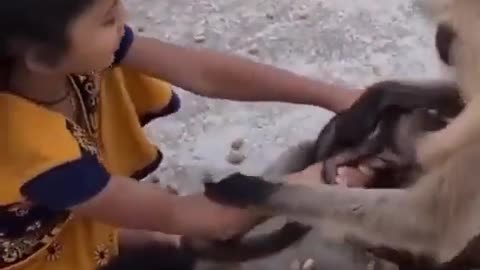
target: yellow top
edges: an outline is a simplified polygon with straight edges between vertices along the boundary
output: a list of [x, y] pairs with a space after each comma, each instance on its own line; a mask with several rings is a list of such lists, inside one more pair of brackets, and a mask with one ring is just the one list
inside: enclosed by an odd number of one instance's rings
[[0, 269], [92, 270], [106, 264], [111, 256], [117, 253], [117, 240], [115, 228], [87, 218], [74, 217], [68, 210], [71, 206], [82, 202], [98, 193], [110, 179], [110, 174], [128, 176], [139, 179], [156, 169], [161, 160], [161, 155], [156, 146], [149, 142], [142, 129], [142, 125], [154, 118], [172, 113], [178, 109], [179, 101], [168, 84], [123, 67], [116, 67], [105, 72], [100, 92], [90, 76], [70, 76], [71, 81], [81, 102], [81, 108], [87, 121], [84, 129], [59, 114], [19, 97], [6, 93], [0, 93], [0, 180]]

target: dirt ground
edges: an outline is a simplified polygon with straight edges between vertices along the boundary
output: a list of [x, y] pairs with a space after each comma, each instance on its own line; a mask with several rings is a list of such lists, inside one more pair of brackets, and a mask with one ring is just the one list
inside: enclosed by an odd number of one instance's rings
[[[433, 46], [433, 25], [424, 19], [418, 0], [295, 0], [126, 0], [131, 13], [132, 25], [145, 34], [183, 45], [207, 47], [248, 57], [254, 60], [275, 65], [312, 77], [358, 87], [386, 78], [413, 78], [438, 76], [441, 72]], [[176, 88], [182, 99], [182, 110], [175, 115], [153, 122], [146, 129], [153, 141], [160, 146], [166, 157], [161, 167], [156, 173], [161, 179], [163, 185], [170, 185], [186, 194], [201, 189], [199, 173], [207, 168], [211, 170], [238, 170], [253, 174], [260, 173], [282, 150], [305, 139], [314, 137], [332, 114], [317, 107], [271, 103], [243, 103], [201, 98]], [[276, 256], [244, 265], [244, 269], [292, 269], [293, 258], [314, 258], [318, 269], [378, 269], [378, 265], [369, 264], [369, 259], [339, 245], [325, 241], [319, 229], [297, 246]], [[231, 142], [240, 138], [246, 141], [241, 151], [246, 158], [240, 165], [233, 165], [227, 162]]]

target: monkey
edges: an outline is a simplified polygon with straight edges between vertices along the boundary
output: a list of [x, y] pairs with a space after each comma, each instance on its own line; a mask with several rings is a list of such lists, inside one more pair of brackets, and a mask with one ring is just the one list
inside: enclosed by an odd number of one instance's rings
[[[302, 169], [319, 161], [324, 161], [323, 174], [333, 181], [334, 176], [329, 175], [331, 168], [336, 172], [337, 161], [335, 157], [342, 154], [342, 165], [351, 165], [355, 162], [371, 156], [383, 159], [388, 165], [385, 170], [378, 174], [372, 182], [372, 188], [392, 188], [409, 185], [408, 180], [422, 173], [421, 169], [412, 158], [408, 157], [413, 150], [415, 139], [426, 132], [443, 128], [447, 125], [447, 119], [458, 114], [462, 107], [458, 97], [458, 92], [451, 84], [428, 83], [416, 84], [388, 81], [375, 84], [369, 88], [350, 109], [332, 118], [322, 130], [315, 142], [304, 142], [298, 151], [287, 162], [283, 161], [285, 173]], [[243, 207], [242, 202], [256, 203], [262, 202], [260, 210], [264, 214], [275, 214], [277, 209], [271, 211], [263, 209], [263, 203], [270, 203], [271, 196], [276, 196], [277, 185], [279, 191], [285, 187], [292, 188], [297, 186], [288, 184], [274, 183], [258, 178], [252, 182], [249, 177], [239, 174], [235, 174], [216, 184], [207, 184], [206, 195], [218, 202]], [[360, 145], [353, 145], [346, 149], [327, 149], [332, 140], [341, 140], [343, 133], [332, 136], [342, 124], [343, 117], [368, 117], [368, 108], [372, 108], [371, 102], [379, 99], [381, 95], [389, 95], [396, 91], [407, 91], [420, 103], [420, 99], [424, 99], [424, 107], [409, 108], [401, 103], [408, 101], [401, 98], [393, 99], [385, 107], [383, 116], [378, 119], [377, 133], [364, 134], [358, 133], [357, 139], [362, 141]], [[303, 194], [288, 194], [289, 198], [287, 206], [280, 202], [276, 207], [288, 207], [288, 214], [295, 218], [295, 210], [304, 200], [297, 197]], [[263, 178], [270, 179], [282, 176], [272, 172]], [[319, 203], [326, 206], [332, 204], [325, 200]], [[428, 103], [435, 99], [437, 103]], [[286, 168], [289, 166], [298, 166], [295, 168]], [[261, 200], [264, 196], [268, 201]], [[241, 184], [243, 178], [246, 182]], [[362, 110], [367, 110], [363, 115]], [[390, 179], [384, 179], [388, 175]], [[382, 182], [388, 180], [388, 183]]]
[[[238, 173], [230, 175], [217, 184], [210, 184], [209, 196], [223, 203], [270, 215], [286, 215], [292, 217], [314, 217], [325, 223], [331, 223], [348, 238], [370, 250], [383, 250], [387, 257], [389, 252], [413, 254], [403, 265], [404, 269], [457, 269], [461, 267], [480, 267], [480, 261], [477, 256], [480, 231], [480, 216], [476, 213], [480, 208], [480, 199], [477, 195], [480, 189], [475, 177], [479, 172], [476, 162], [480, 156], [480, 143], [473, 139], [480, 126], [474, 122], [473, 116], [480, 107], [475, 103], [479, 101], [475, 88], [480, 85], [477, 80], [480, 66], [480, 41], [476, 27], [480, 21], [480, 2], [473, 0], [444, 1], [444, 12], [449, 13], [443, 20], [438, 35], [447, 34], [451, 39], [450, 44], [442, 49], [442, 60], [455, 67], [458, 92], [465, 105], [463, 110], [444, 127], [430, 134], [454, 127], [455, 131], [461, 134], [454, 143], [446, 136], [444, 144], [438, 139], [439, 157], [434, 162], [415, 159], [422, 170], [409, 186], [400, 188], [350, 189], [337, 186], [321, 185], [316, 188], [280, 183], [272, 183], [261, 177], [249, 176]], [[359, 145], [375, 128], [383, 113], [397, 100], [403, 100], [400, 108], [415, 109], [423, 107], [412, 92], [391, 89], [386, 91], [367, 91], [362, 105], [361, 99], [335, 121], [331, 138], [323, 151], [331, 155]], [[416, 151], [415, 144], [408, 147]]]

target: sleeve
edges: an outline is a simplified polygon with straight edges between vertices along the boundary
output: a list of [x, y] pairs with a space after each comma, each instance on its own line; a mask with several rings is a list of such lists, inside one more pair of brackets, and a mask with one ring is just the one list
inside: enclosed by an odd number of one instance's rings
[[79, 158], [72, 161], [67, 161], [42, 173], [25, 183], [21, 188], [21, 193], [27, 200], [37, 204], [43, 205], [53, 210], [65, 210], [88, 200], [96, 195], [105, 188], [110, 178], [109, 174], [94, 155], [83, 155]]
[[106, 73], [104, 77], [104, 87], [110, 92], [117, 92], [124, 91], [129, 97], [135, 108], [136, 113], [142, 126], [157, 118], [170, 115], [178, 111], [181, 107], [181, 101], [178, 95], [172, 89], [169, 83], [147, 75], [134, 69], [124, 66], [119, 66]]
[[[11, 100], [8, 104], [8, 112], [0, 114], [0, 145], [4, 146], [7, 151], [0, 151], [0, 174], [3, 187], [0, 191], [0, 204], [7, 204], [25, 200], [56, 210], [63, 210], [86, 201], [94, 196], [104, 189], [110, 179], [110, 175], [98, 159], [92, 148], [82, 147], [77, 138], [85, 138], [78, 135], [79, 129], [72, 131], [68, 121], [62, 116], [25, 101]], [[0, 99], [0, 107], [3, 103]]]
[[133, 42], [134, 38], [134, 34], [132, 28], [125, 24], [124, 29], [124, 35], [116, 52], [115, 52], [113, 65], [115, 66], [119, 64], [120, 64], [127, 54]]
[[177, 112], [181, 106], [181, 100], [177, 93], [171, 90], [171, 87], [168, 83], [146, 75], [134, 70], [124, 67], [118, 68], [124, 58], [127, 54], [134, 40], [134, 33], [131, 27], [124, 25], [125, 33], [115, 54], [114, 59], [113, 66], [117, 67], [114, 72], [109, 75], [117, 76], [116, 81], [123, 82], [123, 86], [127, 90], [135, 106], [141, 125], [144, 126], [156, 118], [167, 116]]

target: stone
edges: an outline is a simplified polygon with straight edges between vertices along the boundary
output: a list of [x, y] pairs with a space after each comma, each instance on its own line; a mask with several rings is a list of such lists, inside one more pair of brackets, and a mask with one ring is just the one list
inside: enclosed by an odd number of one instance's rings
[[202, 43], [206, 41], [206, 38], [204, 34], [198, 34], [194, 36], [194, 41], [197, 43]]
[[242, 138], [238, 138], [233, 141], [232, 141], [231, 145], [231, 149], [236, 150], [237, 150], [241, 149], [245, 142], [246, 141]]
[[230, 164], [235, 165], [241, 164], [246, 158], [246, 156], [242, 153], [238, 151], [233, 150], [228, 154], [227, 159], [227, 160]]
[[251, 47], [248, 51], [249, 54], [252, 55], [257, 55], [259, 53], [259, 49], [255, 46], [253, 47]]

